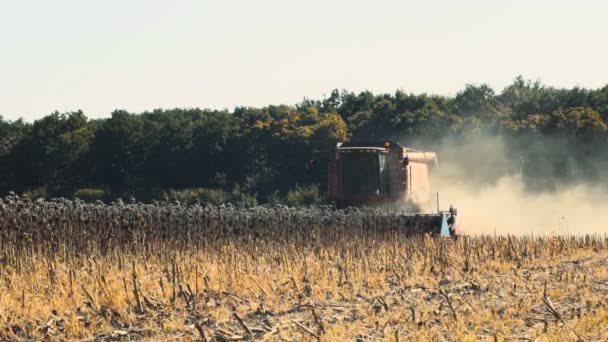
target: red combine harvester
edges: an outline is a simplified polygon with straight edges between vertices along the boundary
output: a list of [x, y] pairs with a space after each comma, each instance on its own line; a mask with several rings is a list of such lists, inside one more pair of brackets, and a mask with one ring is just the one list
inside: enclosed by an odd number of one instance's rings
[[369, 143], [339, 143], [337, 147], [336, 160], [329, 163], [328, 187], [329, 199], [335, 203], [340, 208], [352, 206], [368, 206], [382, 208], [388, 211], [398, 212], [411, 219], [412, 232], [431, 233], [454, 236], [456, 232], [456, 210], [450, 206], [450, 211], [440, 211], [438, 193], [436, 199], [437, 211], [431, 212], [432, 201], [434, 197], [431, 192], [429, 175], [431, 169], [438, 167], [437, 155], [432, 152], [424, 152], [404, 147], [395, 142]]

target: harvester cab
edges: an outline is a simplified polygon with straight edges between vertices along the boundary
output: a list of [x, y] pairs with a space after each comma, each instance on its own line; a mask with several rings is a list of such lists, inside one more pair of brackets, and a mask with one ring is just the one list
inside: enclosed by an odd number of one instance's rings
[[457, 210], [451, 207], [449, 211], [440, 211], [438, 193], [436, 194], [437, 210], [432, 210], [434, 197], [430, 185], [430, 171], [438, 166], [437, 154], [433, 152], [425, 152], [405, 147], [396, 142], [389, 141], [378, 143], [360, 142], [338, 143], [335, 160], [329, 163], [328, 178], [328, 189], [329, 199], [340, 208], [354, 206], [367, 206], [385, 209], [411, 218], [412, 223], [418, 226], [417, 231], [436, 233], [452, 236], [456, 234], [456, 222]]

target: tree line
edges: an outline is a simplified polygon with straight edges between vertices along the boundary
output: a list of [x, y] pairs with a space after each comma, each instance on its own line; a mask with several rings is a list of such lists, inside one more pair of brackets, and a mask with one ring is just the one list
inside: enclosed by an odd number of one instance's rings
[[[487, 85], [468, 85], [454, 96], [415, 94], [399, 91], [392, 94], [374, 94], [368, 91], [358, 93], [335, 90], [323, 99], [306, 99], [295, 105], [270, 105], [262, 108], [238, 107], [233, 110], [187, 109], [161, 109], [139, 113], [115, 110], [109, 118], [90, 119], [81, 111], [51, 114], [33, 122], [0, 120], [0, 195], [11, 191], [36, 197], [76, 197], [106, 200], [133, 197], [143, 201], [170, 199], [185, 201], [234, 202], [255, 204], [285, 202], [295, 204], [322, 202], [327, 178], [325, 166], [334, 156], [336, 142], [351, 140], [397, 140], [406, 145], [430, 150], [450, 147], [454, 150], [442, 159], [449, 163], [464, 160], [458, 152], [460, 146], [474, 137], [502, 137], [509, 155], [502, 160], [513, 161], [502, 169], [505, 173], [523, 171], [531, 190], [542, 191], [560, 184], [584, 181], [601, 183], [608, 161], [607, 153], [608, 86], [598, 89], [551, 87], [519, 77], [498, 93]], [[480, 172], [477, 182], [493, 182], [499, 175]], [[474, 168], [484, 168], [482, 160]]]

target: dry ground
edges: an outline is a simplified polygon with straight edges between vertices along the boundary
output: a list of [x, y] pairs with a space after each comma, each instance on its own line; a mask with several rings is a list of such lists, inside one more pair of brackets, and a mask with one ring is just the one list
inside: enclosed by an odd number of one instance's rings
[[144, 246], [127, 245], [103, 255], [95, 252], [77, 253], [59, 250], [52, 254], [40, 251], [33, 245], [29, 251], [4, 255], [0, 270], [0, 340], [216, 340], [314, 340], [333, 341], [402, 340], [470, 341], [536, 340], [543, 341], [608, 340], [608, 242], [605, 237], [569, 238], [529, 238], [485, 237], [450, 239], [423, 237], [410, 239], [396, 235], [381, 241], [365, 238], [346, 237], [330, 244], [304, 243], [285, 245], [268, 242], [220, 242], [186, 248], [173, 246], [160, 242]]

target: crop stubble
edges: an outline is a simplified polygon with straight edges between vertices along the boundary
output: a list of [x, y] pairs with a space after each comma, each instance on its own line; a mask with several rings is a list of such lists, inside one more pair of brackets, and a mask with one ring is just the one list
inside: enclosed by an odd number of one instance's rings
[[275, 340], [536, 340], [604, 340], [608, 338], [608, 239], [604, 236], [481, 236], [452, 239], [409, 235], [401, 217], [370, 210], [337, 211], [327, 208], [181, 206], [177, 204], [91, 204], [60, 199], [52, 201], [30, 201], [11, 196], [0, 201], [0, 339], [65, 339], [126, 340], [130, 339]]

